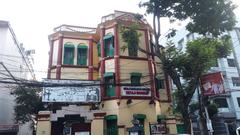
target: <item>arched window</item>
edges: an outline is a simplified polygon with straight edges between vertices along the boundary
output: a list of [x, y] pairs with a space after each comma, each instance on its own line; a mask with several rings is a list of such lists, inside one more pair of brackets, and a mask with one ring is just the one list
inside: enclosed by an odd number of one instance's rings
[[108, 34], [104, 36], [104, 45], [105, 57], [110, 56], [110, 57], [114, 56], [114, 38], [112, 34]]
[[77, 48], [77, 65], [81, 65], [86, 66], [87, 64], [87, 51], [88, 49], [87, 45], [83, 44], [79, 44]]
[[69, 42], [66, 42], [64, 45], [64, 57], [63, 64], [72, 65], [74, 64], [74, 48], [75, 48], [73, 43]]

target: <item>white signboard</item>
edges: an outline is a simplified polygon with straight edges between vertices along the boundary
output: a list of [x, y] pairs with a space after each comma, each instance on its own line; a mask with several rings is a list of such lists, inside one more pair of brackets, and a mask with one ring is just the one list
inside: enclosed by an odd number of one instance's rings
[[100, 102], [100, 82], [98, 81], [85, 81], [67, 80], [44, 80], [44, 85], [42, 99], [43, 102]]
[[148, 96], [147, 97], [151, 96], [151, 92], [149, 87], [145, 86], [122, 86], [121, 88], [121, 92], [122, 96], [142, 96], [140, 97], [144, 96]]

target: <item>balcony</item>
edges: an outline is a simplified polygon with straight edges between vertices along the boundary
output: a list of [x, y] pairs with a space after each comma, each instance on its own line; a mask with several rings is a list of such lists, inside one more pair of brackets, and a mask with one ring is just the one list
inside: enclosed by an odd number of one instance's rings
[[79, 26], [68, 25], [62, 24], [64, 25], [59, 26], [55, 28], [54, 27], [54, 32], [59, 32], [63, 31], [72, 32], [77, 32], [84, 33], [95, 34], [96, 32], [96, 28], [85, 27]]

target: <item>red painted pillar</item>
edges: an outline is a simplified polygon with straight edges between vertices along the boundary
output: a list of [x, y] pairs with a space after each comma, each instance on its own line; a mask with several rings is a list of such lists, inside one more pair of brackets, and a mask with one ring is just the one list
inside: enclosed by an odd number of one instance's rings
[[[148, 61], [149, 75], [151, 91], [151, 96], [153, 99], [156, 98], [156, 91], [154, 77], [153, 72], [153, 68], [152, 59], [150, 55], [148, 53], [147, 55]], [[145, 38], [146, 50], [148, 52], [150, 52], [149, 40], [148, 35], [149, 34], [147, 29], [145, 30], [144, 31]]]
[[102, 83], [101, 88], [101, 94], [102, 98], [105, 97], [104, 87], [103, 83], [104, 85], [104, 77], [105, 67], [105, 63], [104, 56], [105, 58], [104, 49], [104, 40], [103, 40], [105, 33], [105, 28], [102, 26], [101, 25], [100, 36], [101, 51], [101, 56], [100, 65], [101, 63], [100, 67], [101, 81], [101, 85]]
[[53, 57], [52, 59], [53, 55], [53, 50], [54, 40], [51, 39], [50, 48], [49, 55], [49, 59], [48, 68], [47, 79], [50, 79], [51, 77], [51, 73], [52, 61]]
[[89, 46], [88, 57], [88, 70], [89, 74], [88, 72], [88, 78], [89, 80], [93, 80], [93, 38], [91, 35], [91, 38], [89, 42]]
[[114, 29], [114, 55], [115, 71], [115, 80], [117, 85], [116, 86], [116, 95], [119, 99], [121, 95], [120, 82], [120, 65], [119, 52], [120, 48], [119, 47], [118, 30], [118, 26], [119, 25], [115, 24]]
[[61, 79], [61, 72], [62, 58], [63, 44], [63, 37], [61, 34], [59, 37], [58, 51], [58, 55], [56, 69], [56, 79]]

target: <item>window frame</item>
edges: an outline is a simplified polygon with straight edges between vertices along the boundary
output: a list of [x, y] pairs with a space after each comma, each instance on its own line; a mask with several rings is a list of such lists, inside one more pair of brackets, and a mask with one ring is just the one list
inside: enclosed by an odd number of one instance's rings
[[240, 77], [231, 77], [233, 86], [236, 87], [240, 87]]
[[238, 107], [240, 107], [240, 97], [238, 97], [236, 98], [238, 103]]
[[117, 115], [107, 115], [109, 116], [105, 116], [105, 118], [104, 118], [106, 122], [106, 135], [118, 135], [118, 129], [117, 122], [118, 118], [117, 120]]
[[158, 77], [156, 77], [155, 80], [156, 89], [159, 90], [161, 89], [165, 89], [166, 85], [165, 87], [165, 79], [162, 79]]
[[[87, 66], [88, 64], [87, 65], [88, 53], [88, 46], [84, 44], [79, 44], [77, 47], [77, 65], [83, 66]], [[85, 51], [85, 56], [81, 55], [80, 51], [84, 51], [83, 50]]]
[[139, 45], [137, 44], [130, 44], [132, 45], [128, 45], [128, 55], [131, 57], [138, 57], [138, 49]]
[[[64, 44], [64, 52], [63, 50], [64, 54], [63, 59], [63, 64], [66, 65], [74, 65], [75, 50], [75, 48], [74, 44], [73, 44], [69, 42], [68, 42]], [[68, 50], [69, 51], [68, 54], [70, 52], [70, 48], [71, 50], [72, 55], [71, 58], [66, 58], [71, 56], [67, 56], [66, 50], [67, 51]]]
[[140, 86], [141, 85], [141, 81], [142, 73], [135, 72], [131, 72], [133, 73], [130, 73], [130, 77], [131, 85], [134, 86]]
[[114, 55], [114, 46], [115, 48], [114, 43], [114, 36], [112, 34], [108, 34], [106, 35], [105, 35], [103, 39], [104, 41], [104, 56], [107, 57], [113, 57]]
[[236, 67], [235, 59], [229, 58], [227, 59], [228, 67]]
[[115, 76], [113, 72], [108, 72], [104, 74], [104, 78], [105, 92], [105, 97], [115, 97], [116, 96], [115, 85]]
[[[218, 105], [218, 108], [229, 108], [228, 102], [226, 98], [215, 98], [213, 101], [214, 101], [214, 103]], [[219, 104], [220, 102], [224, 104]], [[218, 100], [218, 102], [215, 101]], [[224, 100], [224, 102], [222, 102]], [[219, 102], [219, 101], [221, 101]]]

